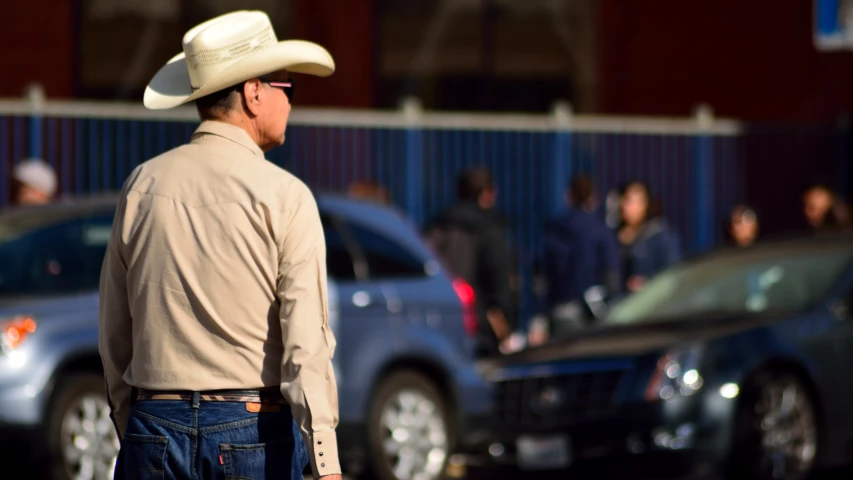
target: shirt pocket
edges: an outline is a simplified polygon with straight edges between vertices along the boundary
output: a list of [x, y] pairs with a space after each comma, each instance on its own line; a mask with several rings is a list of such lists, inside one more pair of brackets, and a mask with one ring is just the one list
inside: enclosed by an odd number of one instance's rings
[[296, 443], [291, 436], [276, 441], [254, 444], [220, 444], [220, 451], [226, 480], [261, 480], [269, 478], [282, 479], [303, 478], [302, 473], [306, 465], [305, 455], [296, 448]]
[[135, 434], [125, 434], [122, 440], [122, 469], [127, 479], [138, 480], [161, 480], [165, 478], [165, 458], [169, 439], [164, 436], [143, 435]]

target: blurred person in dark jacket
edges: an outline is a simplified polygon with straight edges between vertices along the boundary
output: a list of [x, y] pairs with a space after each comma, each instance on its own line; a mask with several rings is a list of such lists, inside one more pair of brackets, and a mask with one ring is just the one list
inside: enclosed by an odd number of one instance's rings
[[829, 233], [846, 229], [849, 225], [849, 212], [845, 204], [831, 187], [823, 183], [814, 183], [803, 193], [803, 211], [806, 222], [814, 233]]
[[583, 174], [570, 181], [565, 197], [568, 208], [545, 226], [544, 239], [540, 262], [540, 267], [545, 284], [547, 312], [550, 318], [550, 335], [557, 335], [592, 320], [593, 315], [585, 301], [585, 294], [593, 287], [605, 287], [605, 297], [618, 293], [621, 289], [619, 257], [619, 244], [614, 233], [595, 213], [597, 201], [592, 180]]
[[758, 237], [760, 229], [757, 213], [751, 206], [740, 204], [732, 208], [730, 215], [725, 220], [723, 226], [724, 237], [726, 244], [739, 247], [748, 247], [755, 243]]
[[485, 356], [499, 354], [502, 344], [506, 345], [513, 333], [515, 316], [511, 311], [510, 266], [510, 256], [505, 236], [506, 230], [505, 222], [495, 209], [497, 192], [491, 172], [485, 168], [475, 167], [462, 172], [457, 179], [457, 202], [438, 217], [427, 230], [426, 238], [452, 274], [465, 280], [474, 290], [479, 311], [479, 354]]
[[662, 216], [661, 202], [653, 201], [648, 185], [640, 181], [632, 181], [623, 188], [620, 207], [622, 223], [618, 230], [618, 236], [622, 252], [622, 272], [626, 288], [629, 292], [640, 291], [648, 279], [681, 259], [681, 248], [679, 238]]

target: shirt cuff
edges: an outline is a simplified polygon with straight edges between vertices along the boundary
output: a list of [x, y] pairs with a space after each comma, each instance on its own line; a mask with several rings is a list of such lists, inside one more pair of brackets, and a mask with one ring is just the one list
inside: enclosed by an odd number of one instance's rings
[[309, 454], [311, 461], [312, 472], [315, 479], [328, 475], [342, 474], [338, 454], [336, 435], [335, 431], [314, 432], [311, 438], [312, 442], [309, 448]]

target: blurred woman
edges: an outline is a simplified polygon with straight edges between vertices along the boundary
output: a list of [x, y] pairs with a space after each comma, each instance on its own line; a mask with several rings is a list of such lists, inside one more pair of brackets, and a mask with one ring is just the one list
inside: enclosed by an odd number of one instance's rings
[[816, 183], [807, 189], [803, 196], [803, 213], [806, 221], [814, 233], [828, 233], [847, 229], [849, 225], [849, 213], [846, 205], [836, 192], [826, 184]]
[[724, 231], [725, 239], [727, 244], [739, 247], [746, 247], [752, 245], [757, 239], [759, 232], [759, 226], [757, 214], [752, 207], [745, 205], [736, 205], [732, 210], [724, 225]]
[[659, 203], [653, 202], [647, 184], [639, 181], [633, 181], [625, 186], [622, 192], [620, 208], [622, 223], [618, 230], [618, 236], [622, 249], [622, 268], [627, 290], [633, 292], [642, 289], [645, 281], [667, 267], [675, 263], [681, 259], [680, 243], [676, 234], [661, 216], [662, 210]]

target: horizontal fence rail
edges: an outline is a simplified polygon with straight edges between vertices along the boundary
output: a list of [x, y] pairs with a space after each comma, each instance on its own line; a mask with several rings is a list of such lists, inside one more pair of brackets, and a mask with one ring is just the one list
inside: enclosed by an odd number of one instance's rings
[[[749, 202], [759, 209], [763, 231], [783, 231], [800, 217], [800, 193], [807, 180], [821, 176], [842, 192], [849, 191], [850, 132], [833, 126], [788, 127], [756, 126], [735, 121], [698, 117], [681, 119], [600, 117], [576, 115], [558, 107], [552, 115], [492, 115], [423, 112], [411, 106], [389, 112], [293, 109], [284, 147], [268, 152], [267, 158], [305, 180], [314, 190], [343, 192], [354, 181], [373, 180], [387, 187], [394, 202], [422, 226], [454, 201], [456, 175], [466, 167], [482, 164], [493, 171], [498, 187], [498, 207], [506, 216], [512, 232], [511, 239], [523, 279], [529, 277], [529, 267], [539, 245], [542, 224], [562, 208], [567, 179], [580, 172], [593, 175], [603, 204], [607, 194], [631, 179], [645, 180], [662, 203], [665, 217], [674, 226], [688, 252], [703, 252], [721, 240], [723, 216], [737, 203]], [[29, 156], [41, 156], [58, 171], [61, 193], [79, 195], [118, 189], [135, 165], [188, 141], [199, 122], [193, 106], [155, 112], [135, 104], [65, 101], [48, 101], [36, 106], [22, 100], [0, 100], [0, 203], [9, 202], [11, 171], [15, 163]]]

